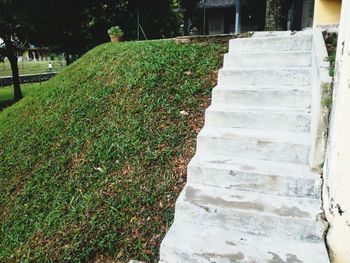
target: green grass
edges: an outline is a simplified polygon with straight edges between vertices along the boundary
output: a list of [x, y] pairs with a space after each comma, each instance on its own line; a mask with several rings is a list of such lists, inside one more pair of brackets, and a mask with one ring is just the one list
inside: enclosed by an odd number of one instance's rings
[[334, 77], [335, 73], [336, 52], [337, 50], [337, 42], [338, 34], [336, 33], [328, 33], [325, 40], [329, 57], [328, 56], [328, 60], [330, 63], [329, 72], [330, 76]]
[[[34, 74], [46, 72], [48, 71], [48, 65], [49, 61], [18, 61], [18, 63], [19, 71], [20, 75], [30, 74]], [[12, 73], [10, 64], [7, 60], [6, 62], [0, 63], [0, 77], [8, 76], [12, 76]], [[52, 61], [53, 65], [53, 70], [56, 72], [60, 72], [65, 66], [65, 62], [63, 61]]]
[[[5, 87], [0, 87], [0, 110], [1, 110], [6, 107], [12, 105], [14, 102], [13, 86], [9, 86]], [[34, 89], [41, 85], [39, 84], [22, 84], [21, 87], [22, 92], [23, 96], [25, 96], [36, 90]]]
[[[82, 262], [99, 259], [104, 262], [108, 259], [125, 262], [129, 259], [136, 259], [148, 262], [156, 262], [160, 242], [173, 218], [174, 202], [185, 181], [185, 167], [193, 151], [196, 134], [203, 118], [204, 110], [209, 100], [211, 88], [215, 83], [216, 71], [220, 66], [226, 48], [218, 44], [176, 44], [171, 41], [147, 41], [100, 45], [51, 80], [36, 87], [19, 102], [0, 112], [0, 262]], [[181, 110], [189, 112], [188, 116], [180, 115]]]

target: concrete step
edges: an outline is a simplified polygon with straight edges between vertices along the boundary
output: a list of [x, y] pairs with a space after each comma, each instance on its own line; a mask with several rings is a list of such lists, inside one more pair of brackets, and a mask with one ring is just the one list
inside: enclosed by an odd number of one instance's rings
[[301, 35], [297, 36], [282, 37], [280, 36], [272, 37], [268, 37], [246, 38], [239, 38], [230, 40], [229, 45], [229, 53], [241, 53], [243, 52], [248, 53], [253, 51], [257, 53], [260, 52], [281, 52], [304, 51], [310, 51], [312, 46], [312, 35]]
[[291, 108], [291, 107], [286, 108], [280, 107], [241, 107], [221, 105], [212, 105], [205, 111], [205, 124], [209, 126], [216, 126], [251, 129], [269, 129], [294, 132], [309, 132], [310, 128], [310, 109]]
[[311, 92], [309, 86], [303, 87], [293, 87], [285, 86], [270, 88], [272, 87], [260, 86], [262, 87], [254, 86], [246, 86], [234, 88], [230, 88], [217, 86], [213, 89], [212, 98], [212, 104], [214, 105], [219, 104], [237, 106], [255, 105], [257, 107], [273, 106], [278, 107], [294, 107], [309, 108], [311, 104]]
[[249, 191], [256, 191], [260, 193], [269, 193], [278, 195], [315, 198], [320, 198], [321, 186], [321, 182], [320, 175], [310, 172], [309, 166], [305, 165], [249, 159], [235, 158], [229, 158], [225, 156], [207, 155], [202, 155], [196, 154], [188, 166], [187, 179], [188, 183], [200, 183], [211, 186], [222, 187], [228, 189], [233, 189]]
[[281, 238], [267, 238], [244, 233], [237, 230], [232, 230], [228, 231], [220, 226], [212, 227], [203, 227], [195, 223], [191, 224], [175, 222], [161, 244], [160, 262], [165, 263], [234, 263], [264, 263], [268, 262], [283, 263], [291, 262], [320, 263], [325, 263], [329, 261], [325, 245], [321, 242], [308, 242], [284, 240]]
[[307, 36], [312, 37], [313, 32], [312, 29], [308, 28], [307, 28], [300, 31], [261, 31], [257, 31], [253, 32], [252, 38], [267, 37], [283, 37], [302, 36]]
[[231, 53], [225, 54], [224, 61], [224, 68], [246, 68], [269, 67], [306, 67], [311, 66], [311, 52], [299, 52], [276, 52], [266, 53], [268, 52], [260, 53]]
[[313, 242], [322, 240], [325, 227], [324, 222], [316, 220], [321, 212], [321, 203], [319, 199], [276, 196], [269, 194], [263, 194], [255, 192], [207, 186], [202, 184], [187, 184], [177, 200], [175, 208], [175, 222], [196, 223], [204, 227], [214, 227], [219, 225], [228, 230], [235, 229], [239, 229], [244, 232], [260, 236], [281, 237], [287, 239], [300, 240]]
[[293, 32], [290, 30], [286, 31], [257, 31], [253, 32], [252, 38], [265, 37], [289, 37], [293, 36]]
[[219, 70], [218, 79], [218, 85], [221, 86], [237, 87], [238, 86], [249, 86], [247, 85], [256, 86], [281, 86], [285, 85], [294, 86], [301, 86], [310, 84], [310, 76], [311, 78], [310, 67], [289, 68], [256, 68], [228, 69], [222, 68], [224, 69]]
[[308, 164], [310, 145], [310, 137], [309, 133], [304, 133], [286, 132], [270, 130], [254, 130], [238, 128], [212, 127], [205, 126], [198, 135], [197, 144], [197, 153], [201, 154], [222, 155], [229, 157], [235, 157], [287, 162], [304, 164]]

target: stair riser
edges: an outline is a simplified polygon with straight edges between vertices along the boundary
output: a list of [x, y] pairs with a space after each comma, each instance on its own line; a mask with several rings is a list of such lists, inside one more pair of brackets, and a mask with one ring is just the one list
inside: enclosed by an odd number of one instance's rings
[[308, 132], [310, 129], [310, 116], [305, 114], [292, 114], [264, 112], [259, 113], [257, 112], [234, 112], [216, 111], [208, 109], [205, 115], [205, 121], [206, 125], [211, 126], [219, 126], [237, 128], [260, 129], [269, 129], [285, 131], [298, 132]]
[[311, 65], [311, 53], [284, 53], [278, 54], [280, 53], [274, 54], [275, 53], [267, 54], [262, 53], [254, 54], [256, 53], [248, 54], [250, 53], [244, 54], [229, 54], [231, 53], [225, 55], [224, 60], [224, 68], [245, 68], [268, 67], [306, 67]]
[[221, 138], [205, 136], [198, 136], [197, 145], [197, 154], [204, 154], [221, 155], [230, 157], [247, 158], [275, 161], [289, 162], [303, 164], [308, 164], [309, 146], [276, 142], [262, 141], [257, 139], [237, 137], [233, 138]]
[[269, 39], [264, 38], [258, 39], [260, 38], [254, 38], [238, 39], [230, 40], [229, 47], [229, 52], [232, 53], [252, 52], [252, 50], [257, 53], [262, 52], [281, 52], [290, 51], [288, 52], [297, 51], [311, 51], [312, 42], [311, 37], [293, 37], [291, 38], [267, 38]]
[[[292, 240], [285, 242], [279, 240], [263, 238], [241, 232], [230, 232], [223, 229], [212, 228], [200, 226], [196, 223], [191, 225], [180, 223], [175, 223], [161, 244], [160, 263], [182, 263], [187, 262], [194, 263], [223, 263], [236, 262], [242, 263], [291, 262], [306, 262], [329, 263], [328, 256], [323, 242], [300, 242]], [[294, 258], [290, 255], [295, 255]]]
[[232, 70], [220, 69], [218, 77], [218, 85], [220, 86], [235, 87], [244, 85], [259, 86], [280, 86], [284, 85], [297, 86], [310, 85], [310, 69], [288, 69], [281, 69], [277, 70], [271, 69]]
[[225, 55], [223, 68], [218, 72], [218, 87], [213, 90], [211, 107], [205, 111], [205, 126], [198, 136], [196, 154], [187, 168], [187, 183], [176, 202], [174, 223], [161, 244], [160, 255], [160, 263], [219, 263], [238, 262], [242, 263], [287, 262], [329, 262], [324, 243], [325, 223], [318, 220], [322, 204], [320, 196], [321, 178], [308, 170], [310, 148], [309, 143], [311, 91], [311, 58], [312, 34], [307, 32], [302, 33], [280, 32], [263, 32], [255, 34], [256, 38], [230, 40], [229, 53]]
[[176, 203], [175, 221], [180, 222], [190, 223], [194, 222], [204, 225], [203, 227], [217, 226], [219, 225], [228, 231], [238, 229], [244, 232], [255, 235], [279, 237], [282, 233], [285, 238], [297, 240], [312, 241], [318, 241], [322, 239], [323, 227], [322, 223], [317, 224], [311, 220], [305, 220], [293, 218], [263, 215], [263, 214], [251, 211], [246, 211], [235, 209], [226, 209], [215, 206], [205, 205], [198, 206], [186, 201], [180, 200]]
[[212, 104], [215, 105], [219, 104], [228, 105], [242, 106], [253, 105], [257, 107], [262, 106], [293, 107], [297, 107], [306, 108], [310, 107], [311, 96], [309, 91], [301, 90], [263, 90], [265, 89], [257, 90], [239, 90], [227, 89], [220, 87], [213, 89], [212, 100]]
[[316, 184], [314, 179], [287, 177], [256, 173], [247, 171], [223, 169], [208, 167], [195, 166], [190, 164], [188, 167], [187, 178], [188, 183], [194, 183], [226, 188], [227, 189], [235, 189], [249, 191], [256, 191], [262, 193], [268, 193], [287, 196], [318, 198], [320, 197], [320, 189], [318, 184]]

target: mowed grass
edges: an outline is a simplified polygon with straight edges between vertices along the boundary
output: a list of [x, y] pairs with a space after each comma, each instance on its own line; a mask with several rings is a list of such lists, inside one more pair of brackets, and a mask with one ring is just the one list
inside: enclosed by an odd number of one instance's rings
[[[4, 110], [0, 114], [0, 262], [67, 262], [106, 261], [127, 262], [130, 258], [150, 262], [157, 262], [159, 245], [173, 219], [175, 199], [181, 190], [185, 181], [187, 163], [192, 156], [197, 132], [203, 123], [204, 110], [209, 102], [211, 88], [215, 85], [217, 70], [220, 66], [226, 47], [218, 44], [177, 44], [170, 40], [162, 41], [128, 42], [117, 44], [108, 43], [95, 48], [55, 77], [29, 93], [19, 102]], [[181, 114], [185, 109], [190, 115]]]
[[[0, 110], [1, 110], [6, 107], [13, 104], [14, 102], [14, 93], [13, 86], [7, 86], [5, 87], [0, 87]], [[23, 84], [21, 85], [22, 95], [25, 96], [32, 92], [37, 88], [40, 87], [40, 84]]]
[[[48, 65], [49, 61], [18, 61], [19, 73], [20, 75], [33, 74], [39, 74], [48, 72]], [[0, 77], [11, 76], [12, 76], [12, 73], [10, 64], [8, 61], [4, 61], [6, 62], [0, 63]], [[55, 72], [59, 72], [63, 70], [65, 66], [65, 61], [59, 61], [55, 60], [57, 61], [51, 61], [53, 65], [53, 71]]]

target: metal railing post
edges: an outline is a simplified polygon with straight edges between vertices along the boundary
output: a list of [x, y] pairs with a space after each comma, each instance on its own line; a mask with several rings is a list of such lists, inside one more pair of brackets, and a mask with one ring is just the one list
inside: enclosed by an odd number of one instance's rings
[[240, 21], [240, 15], [241, 5], [241, 1], [239, 0], [235, 0], [236, 7], [235, 22], [235, 34], [240, 33], [241, 28]]

